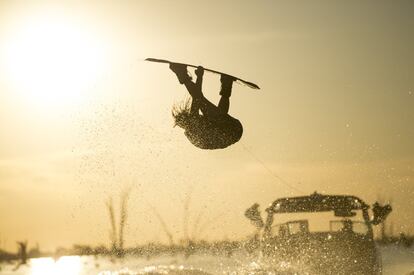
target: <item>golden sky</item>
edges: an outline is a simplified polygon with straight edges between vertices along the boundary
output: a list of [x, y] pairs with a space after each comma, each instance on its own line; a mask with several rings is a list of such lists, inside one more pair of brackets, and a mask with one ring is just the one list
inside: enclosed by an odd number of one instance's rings
[[[149, 241], [167, 241], [152, 207], [156, 207], [178, 240], [184, 233], [185, 200], [190, 197], [189, 231], [194, 230], [198, 215], [201, 223], [209, 224], [199, 236], [210, 238], [239, 238], [252, 232], [253, 228], [243, 216], [243, 211], [255, 201], [265, 205], [282, 196], [299, 195], [314, 192], [355, 194], [371, 204], [378, 198], [393, 201], [394, 212], [389, 216], [396, 232], [414, 230], [414, 77], [414, 35], [414, 1], [266, 1], [121, 1], [117, 2], [87, 1], [50, 2], [46, 1], [0, 1], [0, 160], [0, 248], [15, 249], [15, 240], [26, 239], [46, 249], [78, 243], [91, 244], [109, 244], [109, 222], [104, 202], [111, 196], [116, 199], [124, 188], [130, 187], [129, 220], [126, 235], [126, 246]], [[260, 92], [237, 84], [232, 91], [230, 113], [244, 124], [244, 134], [240, 142], [224, 150], [203, 151], [192, 146], [178, 127], [173, 128], [171, 105], [186, 97], [186, 92], [166, 66], [142, 61], [147, 57], [162, 58], [201, 65], [236, 75], [259, 84]], [[214, 101], [218, 101], [219, 79], [217, 75], [205, 74], [204, 93]]]

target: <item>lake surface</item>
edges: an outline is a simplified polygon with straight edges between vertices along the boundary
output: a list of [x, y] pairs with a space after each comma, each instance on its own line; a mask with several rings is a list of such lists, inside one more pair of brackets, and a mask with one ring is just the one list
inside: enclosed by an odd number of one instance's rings
[[[84, 275], [88, 274], [111, 275], [156, 274], [170, 274], [174, 275], [179, 274], [199, 275], [214, 274], [277, 274], [260, 261], [260, 259], [254, 256], [250, 256], [241, 251], [230, 256], [232, 257], [204, 255], [193, 255], [187, 258], [180, 255], [176, 256], [160, 256], [148, 259], [147, 258], [128, 256], [122, 259], [111, 259], [110, 257], [78, 256], [65, 256], [58, 259], [48, 258], [43, 258], [31, 259], [29, 264], [21, 267], [15, 270], [15, 264], [1, 264], [0, 274], [25, 275], [49, 275], [53, 274], [66, 275]], [[383, 266], [383, 274], [409, 274], [414, 271], [414, 247], [408, 248], [396, 246], [381, 247], [381, 251]]]

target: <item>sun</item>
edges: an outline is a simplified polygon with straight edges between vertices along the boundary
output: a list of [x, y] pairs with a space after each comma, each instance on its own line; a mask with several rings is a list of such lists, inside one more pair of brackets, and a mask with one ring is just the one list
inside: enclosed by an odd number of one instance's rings
[[59, 109], [67, 106], [79, 104], [87, 97], [88, 91], [103, 71], [105, 66], [105, 44], [100, 41], [97, 35], [81, 24], [59, 15], [38, 14], [18, 21], [10, 36], [5, 39], [6, 66], [13, 88], [29, 103], [41, 108], [55, 108]]

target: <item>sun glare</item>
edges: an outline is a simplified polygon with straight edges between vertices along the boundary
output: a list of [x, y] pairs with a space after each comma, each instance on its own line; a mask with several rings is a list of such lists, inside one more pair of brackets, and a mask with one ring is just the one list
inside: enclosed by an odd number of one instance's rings
[[65, 256], [60, 258], [56, 261], [51, 258], [42, 258], [32, 259], [30, 263], [31, 267], [31, 275], [53, 275], [57, 274], [66, 275], [64, 274], [71, 275], [75, 275], [80, 274], [81, 270], [81, 260], [79, 256]]
[[103, 72], [105, 61], [105, 45], [97, 39], [97, 34], [89, 31], [87, 27], [65, 19], [56, 15], [52, 16], [43, 15], [33, 16], [20, 21], [6, 41], [2, 41], [6, 44], [6, 65], [13, 87], [29, 102], [43, 108], [59, 108], [79, 103], [85, 98], [89, 88], [93, 85], [99, 75]]

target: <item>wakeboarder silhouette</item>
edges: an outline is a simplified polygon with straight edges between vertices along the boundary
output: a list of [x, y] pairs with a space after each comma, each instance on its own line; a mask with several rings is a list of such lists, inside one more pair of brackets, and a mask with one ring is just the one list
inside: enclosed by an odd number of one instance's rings
[[[243, 133], [243, 128], [241, 122], [237, 119], [229, 115], [230, 99], [232, 91], [233, 82], [238, 81], [252, 88], [259, 89], [259, 87], [255, 84], [227, 74], [203, 68], [202, 66], [197, 66], [149, 58], [147, 61], [169, 63], [169, 67], [176, 75], [180, 84], [184, 85], [191, 97], [191, 101], [187, 101], [183, 104], [174, 106], [172, 112], [173, 117], [176, 125], [184, 129], [184, 133], [189, 141], [195, 146], [199, 148], [212, 150], [225, 148], [239, 141]], [[221, 97], [219, 103], [215, 105], [205, 97], [202, 91], [202, 86], [204, 71], [220, 74], [221, 88], [219, 93]], [[187, 70], [188, 66], [195, 67], [196, 81], [193, 81]]]

